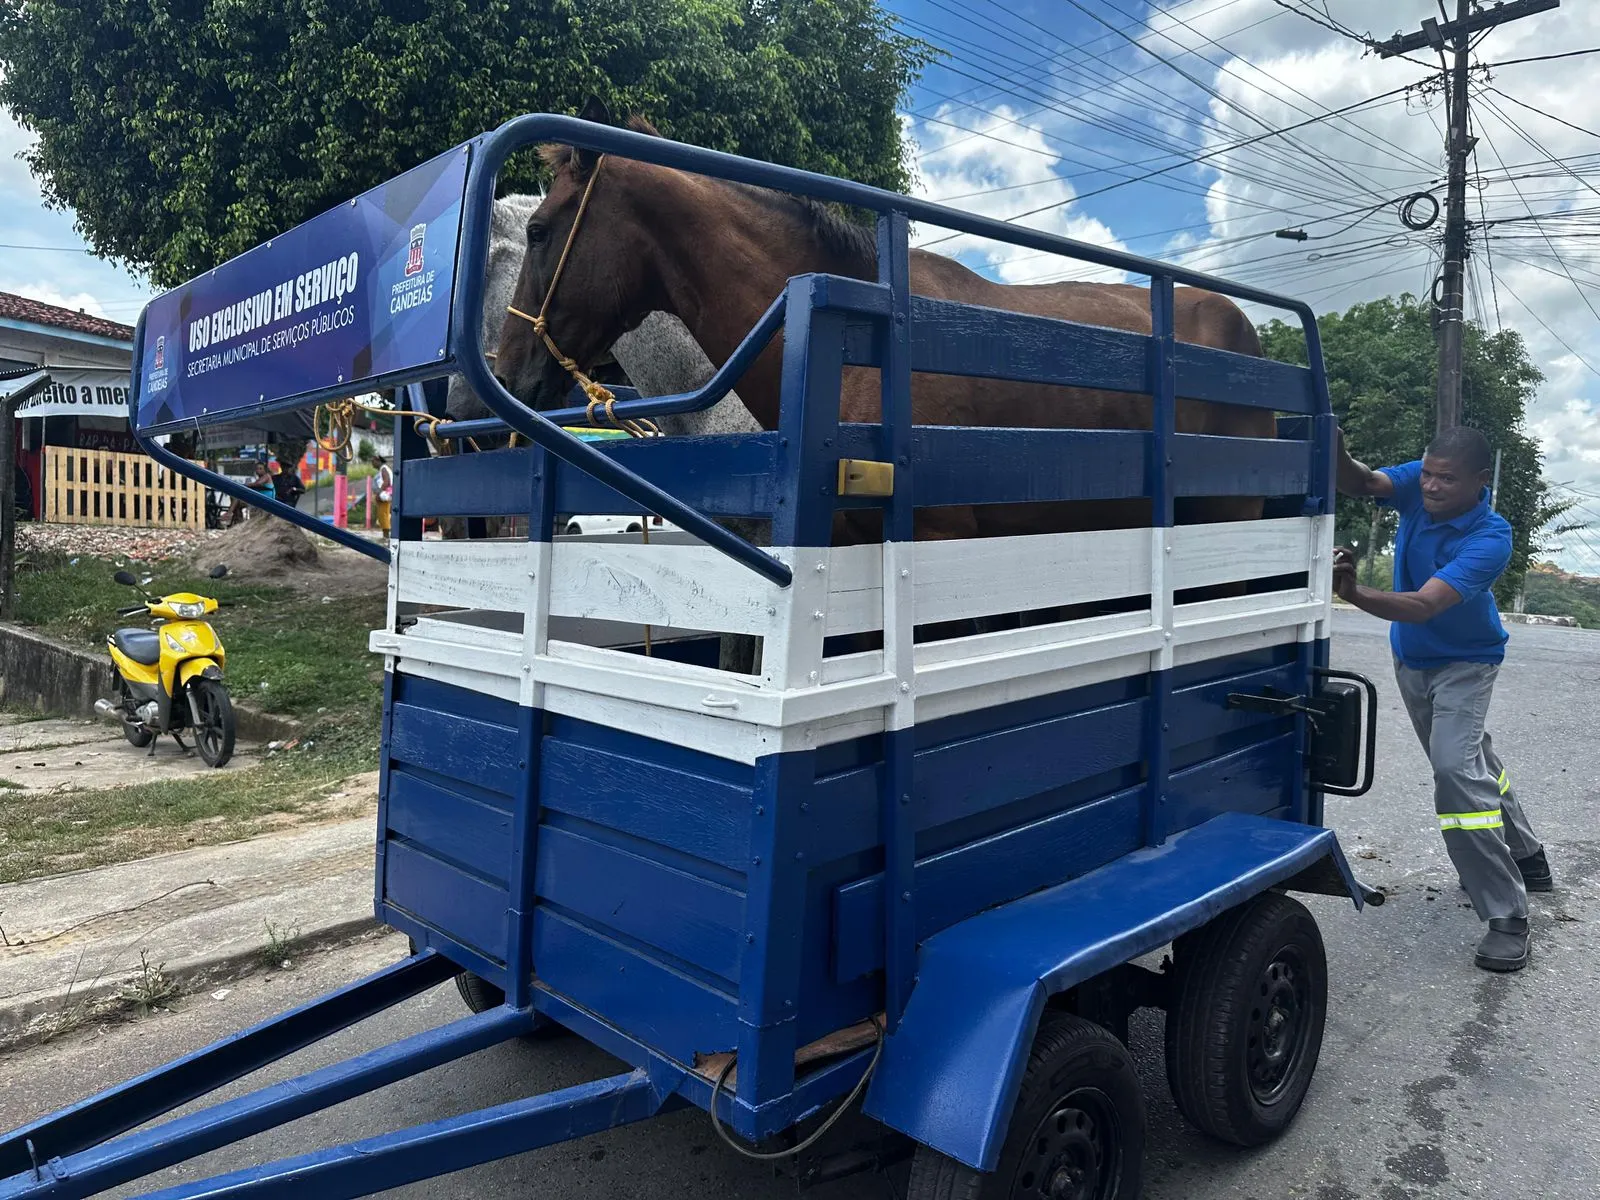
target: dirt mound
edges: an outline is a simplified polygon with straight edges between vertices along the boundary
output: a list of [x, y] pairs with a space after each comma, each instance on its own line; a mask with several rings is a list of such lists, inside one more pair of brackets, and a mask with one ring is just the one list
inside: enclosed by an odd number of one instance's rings
[[256, 513], [235, 528], [216, 534], [188, 559], [194, 568], [203, 573], [219, 563], [228, 565], [230, 578], [288, 587], [317, 598], [336, 598], [382, 595], [387, 581], [386, 566], [363, 554], [308, 534], [289, 522]]
[[282, 581], [288, 576], [321, 569], [318, 549], [304, 532], [288, 522], [259, 515], [253, 516], [200, 547], [191, 558], [192, 565], [203, 572], [220, 563], [227, 564], [230, 577]]

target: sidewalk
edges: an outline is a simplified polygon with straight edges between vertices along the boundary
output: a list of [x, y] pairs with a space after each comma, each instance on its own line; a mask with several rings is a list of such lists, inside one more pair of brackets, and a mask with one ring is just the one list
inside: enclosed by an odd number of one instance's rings
[[284, 953], [283, 945], [307, 939], [329, 941], [373, 926], [374, 819], [366, 817], [0, 887], [0, 1045], [73, 1024], [121, 995], [159, 999], [167, 985], [200, 982]]

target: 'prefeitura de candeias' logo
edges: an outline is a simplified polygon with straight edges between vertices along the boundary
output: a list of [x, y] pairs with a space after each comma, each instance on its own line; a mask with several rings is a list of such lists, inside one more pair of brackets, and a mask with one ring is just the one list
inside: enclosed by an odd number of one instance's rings
[[415, 275], [422, 271], [424, 266], [424, 250], [425, 236], [427, 227], [425, 223], [420, 223], [413, 226], [410, 233], [410, 244], [404, 272], [407, 277]]

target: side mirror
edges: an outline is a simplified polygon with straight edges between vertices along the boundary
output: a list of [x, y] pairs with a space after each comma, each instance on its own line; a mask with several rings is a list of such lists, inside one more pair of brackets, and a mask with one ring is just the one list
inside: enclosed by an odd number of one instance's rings
[[212, 568], [208, 574], [210, 579], [220, 579], [224, 577], [228, 574], [228, 567], [222, 563]]
[[126, 586], [137, 586], [137, 580], [131, 573], [126, 570], [119, 570], [114, 573], [113, 580], [119, 584]]

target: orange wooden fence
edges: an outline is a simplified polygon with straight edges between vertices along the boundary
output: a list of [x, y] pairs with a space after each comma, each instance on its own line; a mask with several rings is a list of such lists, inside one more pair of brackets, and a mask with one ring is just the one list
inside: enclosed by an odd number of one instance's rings
[[157, 464], [145, 455], [49, 446], [43, 449], [44, 522], [173, 528], [204, 528], [206, 491], [197, 483]]

